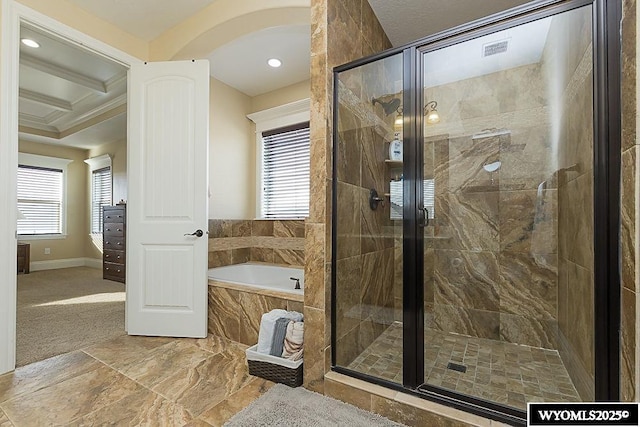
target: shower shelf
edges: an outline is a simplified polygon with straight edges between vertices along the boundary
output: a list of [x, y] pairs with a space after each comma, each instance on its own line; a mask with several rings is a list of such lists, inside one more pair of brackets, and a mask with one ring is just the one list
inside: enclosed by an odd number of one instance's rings
[[387, 159], [385, 159], [385, 162], [388, 166], [393, 167], [401, 167], [403, 163], [402, 161], [393, 160]]

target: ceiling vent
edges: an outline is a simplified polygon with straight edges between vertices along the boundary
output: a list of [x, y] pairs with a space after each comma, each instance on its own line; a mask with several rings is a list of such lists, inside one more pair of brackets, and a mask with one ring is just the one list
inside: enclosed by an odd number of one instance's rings
[[503, 40], [483, 45], [483, 57], [486, 57], [506, 52], [508, 48], [509, 40]]

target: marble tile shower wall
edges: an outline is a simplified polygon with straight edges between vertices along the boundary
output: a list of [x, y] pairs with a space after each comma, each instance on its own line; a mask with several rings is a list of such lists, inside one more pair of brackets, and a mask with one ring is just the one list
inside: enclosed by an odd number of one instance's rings
[[370, 99], [381, 94], [392, 94], [394, 78], [391, 74], [401, 72], [400, 57], [394, 57], [342, 73], [340, 81], [340, 92], [337, 170], [337, 248], [337, 299], [336, 328], [337, 364], [347, 366], [393, 323], [394, 289], [393, 283], [394, 269], [394, 242], [390, 217], [389, 203], [382, 203], [373, 211], [369, 205], [370, 189], [376, 189], [381, 195], [389, 191], [390, 171], [385, 162], [393, 130], [394, 115], [386, 116], [381, 108], [373, 105]]
[[[558, 81], [557, 87], [561, 89], [556, 101], [564, 113], [560, 122], [560, 146], [558, 160], [559, 171], [558, 178], [558, 348], [576, 388], [583, 399], [590, 401], [594, 398], [594, 263], [593, 188], [593, 116], [592, 112], [593, 98], [592, 94], [593, 68], [590, 23], [588, 11], [574, 14], [562, 24], [554, 22], [549, 30], [548, 45], [543, 61], [547, 70], [555, 70]], [[578, 41], [573, 38], [573, 44], [568, 44], [567, 32], [583, 35]], [[557, 70], [563, 70], [563, 74], [557, 75]]]
[[[427, 98], [437, 100], [447, 115], [440, 124], [426, 127], [425, 171], [433, 170], [435, 186], [435, 216], [433, 233], [430, 229], [425, 239], [425, 302], [427, 327], [474, 336], [545, 348], [556, 348], [557, 310], [557, 182], [548, 140], [550, 130], [544, 80], [539, 63], [425, 90]], [[484, 137], [471, 135], [488, 128], [508, 129], [510, 133]], [[492, 173], [485, 171], [483, 165], [501, 161], [500, 169]]]
[[304, 298], [306, 332], [317, 338], [305, 345], [304, 386], [324, 394], [324, 374], [330, 370], [331, 340], [330, 328], [331, 286], [331, 204], [332, 186], [331, 173], [333, 165], [332, 152], [333, 143], [332, 138], [333, 96], [332, 67], [391, 48], [390, 43], [368, 2], [345, 0], [311, 0], [311, 118], [310, 122], [311, 156], [310, 214], [305, 224], [305, 282], [306, 286]]
[[208, 263], [210, 268], [249, 262], [262, 262], [303, 267], [305, 257], [304, 220], [237, 220], [209, 219], [209, 254]]
[[637, 390], [640, 385], [640, 342], [637, 328], [638, 304], [638, 283], [640, 279], [639, 245], [640, 239], [637, 226], [640, 222], [640, 205], [637, 197], [640, 186], [640, 177], [638, 165], [640, 158], [640, 146], [637, 139], [637, 54], [637, 12], [635, 0], [623, 0], [622, 40], [622, 78], [621, 82], [622, 102], [622, 168], [621, 191], [621, 242], [622, 274], [621, 305], [621, 350], [620, 397], [622, 401], [634, 401], [638, 399]]

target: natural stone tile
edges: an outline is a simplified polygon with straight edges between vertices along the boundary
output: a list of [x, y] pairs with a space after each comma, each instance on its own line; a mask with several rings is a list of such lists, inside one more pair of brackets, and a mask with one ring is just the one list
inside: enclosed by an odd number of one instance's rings
[[339, 103], [338, 129], [337, 152], [337, 156], [336, 160], [338, 169], [337, 176], [339, 181], [359, 186], [361, 182], [360, 170], [362, 150], [362, 133], [360, 119], [347, 107]]
[[372, 395], [372, 412], [376, 413], [392, 420], [409, 426], [424, 427], [441, 427], [465, 426], [470, 424], [463, 423], [456, 420], [455, 421], [441, 416], [441, 415], [421, 410], [407, 404], [374, 395]]
[[328, 21], [327, 32], [327, 51], [328, 67], [332, 68], [336, 66], [349, 62], [362, 56], [362, 37], [353, 37], [354, 34], [360, 34], [359, 22], [355, 22], [354, 20], [342, 3], [337, 1], [332, 1], [327, 3], [327, 17]]
[[305, 265], [305, 306], [319, 308], [324, 310], [325, 304], [325, 226], [322, 224], [306, 224]]
[[337, 337], [341, 337], [354, 328], [360, 323], [362, 307], [361, 304], [361, 295], [362, 259], [359, 255], [355, 257], [347, 258], [337, 261], [336, 296], [336, 329]]
[[43, 425], [57, 425], [66, 424], [79, 417], [126, 398], [137, 392], [144, 390], [142, 386], [123, 375], [103, 365], [96, 369], [71, 378], [64, 381], [41, 389], [32, 393], [15, 398], [2, 404], [4, 412], [15, 424], [28, 426]]
[[0, 407], [0, 427], [13, 427], [13, 425], [11, 422], [4, 413]]
[[240, 323], [239, 334], [237, 341], [246, 345], [251, 346], [258, 342], [258, 336], [262, 315], [274, 309], [287, 309], [287, 304], [286, 300], [270, 297], [248, 292], [239, 292], [238, 306]]
[[251, 259], [251, 255], [250, 248], [241, 248], [239, 249], [233, 249], [231, 252], [231, 260], [232, 264], [236, 264], [245, 263], [249, 262]]
[[500, 230], [500, 246], [502, 251], [539, 253], [546, 254], [557, 253], [557, 202], [556, 190], [543, 190], [541, 191], [509, 191], [500, 193]]
[[255, 262], [274, 263], [274, 250], [270, 248], [251, 247], [250, 250], [250, 260]]
[[0, 375], [0, 403], [33, 392], [94, 370], [101, 366], [102, 364], [86, 354], [80, 351], [76, 351], [54, 357], [18, 368], [15, 371]]
[[226, 220], [218, 219], [209, 219], [209, 238], [219, 238], [232, 237], [231, 222]]
[[304, 220], [278, 220], [274, 222], [274, 237], [289, 237], [304, 238], [305, 229], [304, 228]]
[[232, 237], [247, 237], [251, 236], [252, 230], [251, 221], [245, 220], [235, 220], [231, 222], [231, 233]]
[[221, 402], [217, 404], [200, 415], [198, 418], [214, 426], [221, 426], [233, 416], [269, 390], [275, 384], [270, 381], [259, 378], [253, 378], [248, 384], [229, 396]]
[[215, 286], [209, 286], [208, 295], [208, 332], [214, 335], [220, 336], [234, 341], [239, 342], [240, 336], [240, 321], [239, 314], [240, 310], [239, 295], [239, 291], [227, 289]]
[[500, 269], [500, 310], [504, 313], [517, 314], [539, 319], [557, 319], [557, 256], [553, 254], [549, 255], [521, 253], [501, 252], [499, 257]]
[[435, 249], [462, 249], [476, 251], [492, 251], [497, 252], [499, 248], [499, 192], [485, 192], [483, 193], [447, 193], [440, 195], [436, 194], [435, 198], [437, 221], [434, 245]]
[[354, 388], [332, 380], [325, 379], [325, 394], [335, 399], [337, 399], [355, 406], [367, 411], [371, 411], [371, 393]]
[[244, 352], [232, 347], [230, 347], [224, 351], [204, 359], [197, 363], [184, 364], [173, 369], [173, 375], [166, 376], [166, 379], [153, 387], [154, 391], [187, 409], [192, 415], [196, 417], [226, 399], [251, 382], [253, 378], [248, 374], [246, 364], [237, 362], [245, 357]]
[[185, 425], [194, 419], [185, 408], [168, 400], [153, 392], [144, 389], [116, 402], [105, 406], [78, 419], [68, 425], [72, 426], [105, 425]]
[[323, 310], [305, 306], [304, 314], [305, 320], [305, 335], [314, 337], [314, 340], [305, 340], [304, 353], [304, 387], [316, 392], [323, 393], [324, 365], [325, 315]]
[[251, 236], [273, 236], [274, 225], [274, 221], [270, 220], [255, 220], [251, 222]]
[[638, 152], [639, 146], [634, 146], [622, 153], [621, 186], [621, 228], [620, 232], [621, 248], [621, 277], [623, 287], [635, 292], [637, 291], [637, 283], [636, 285], [637, 272], [640, 266], [636, 265], [636, 253], [640, 239], [638, 236], [636, 228], [636, 218], [640, 213], [638, 209], [638, 201], [636, 197], [636, 189], [640, 184], [638, 162], [640, 159]]
[[482, 338], [499, 339], [500, 314], [497, 312], [478, 310], [439, 304], [434, 304], [434, 328], [441, 330], [454, 332]]
[[305, 262], [304, 251], [297, 250], [281, 249], [273, 249], [273, 262], [276, 264], [282, 264], [303, 267]]
[[118, 368], [118, 371], [148, 388], [152, 387], [168, 378], [184, 366], [189, 366], [209, 357], [211, 354], [188, 342], [174, 340], [174, 341], [154, 349], [145, 356], [126, 365]]
[[568, 265], [568, 299], [571, 303], [568, 310], [569, 326], [566, 336], [591, 376], [594, 372], [594, 316], [593, 274], [591, 271], [571, 262]]
[[557, 349], [557, 321], [549, 319], [540, 319], [510, 314], [500, 313], [500, 339], [507, 342], [523, 345], [553, 349]]
[[337, 233], [338, 239], [336, 244], [337, 258], [340, 259], [355, 256], [360, 254], [361, 247], [361, 218], [360, 211], [361, 199], [360, 201], [361, 190], [356, 186], [340, 182], [337, 183]]
[[621, 328], [620, 373], [621, 401], [632, 402], [636, 400], [636, 385], [635, 381], [636, 375], [636, 359], [638, 352], [636, 346], [637, 344], [636, 339], [637, 333], [635, 329], [636, 325], [637, 308], [636, 304], [637, 294], [623, 287], [621, 299]]
[[174, 341], [173, 338], [122, 335], [113, 339], [93, 345], [83, 350], [86, 353], [113, 368], [117, 370], [149, 354], [159, 347]]
[[304, 303], [302, 302], [287, 300], [287, 310], [290, 311], [294, 311], [299, 313], [303, 313], [304, 311]]
[[637, 43], [636, 0], [624, 0], [623, 5], [621, 32], [621, 92], [622, 134], [622, 151], [628, 149], [636, 143], [636, 129], [637, 107], [636, 103], [637, 69], [637, 56], [636, 47]]
[[[498, 285], [499, 277], [499, 270], [498, 259], [493, 252], [481, 252], [438, 250], [435, 254], [435, 266], [434, 270], [435, 284], [435, 296], [430, 299], [439, 304], [494, 311], [499, 311], [500, 302]], [[434, 285], [427, 284], [430, 289]]]
[[208, 253], [208, 268], [215, 268], [230, 265], [232, 264], [232, 250], [224, 250], [222, 251], [213, 251]]

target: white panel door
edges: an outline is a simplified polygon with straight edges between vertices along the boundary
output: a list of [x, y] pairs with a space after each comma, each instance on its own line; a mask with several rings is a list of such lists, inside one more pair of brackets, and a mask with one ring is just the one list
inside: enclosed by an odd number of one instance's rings
[[205, 337], [207, 333], [207, 272], [208, 254], [207, 223], [209, 80], [209, 63], [205, 60], [150, 63], [132, 66], [130, 70], [129, 100], [128, 189], [127, 214], [127, 312], [128, 334], [135, 335], [190, 337]]

